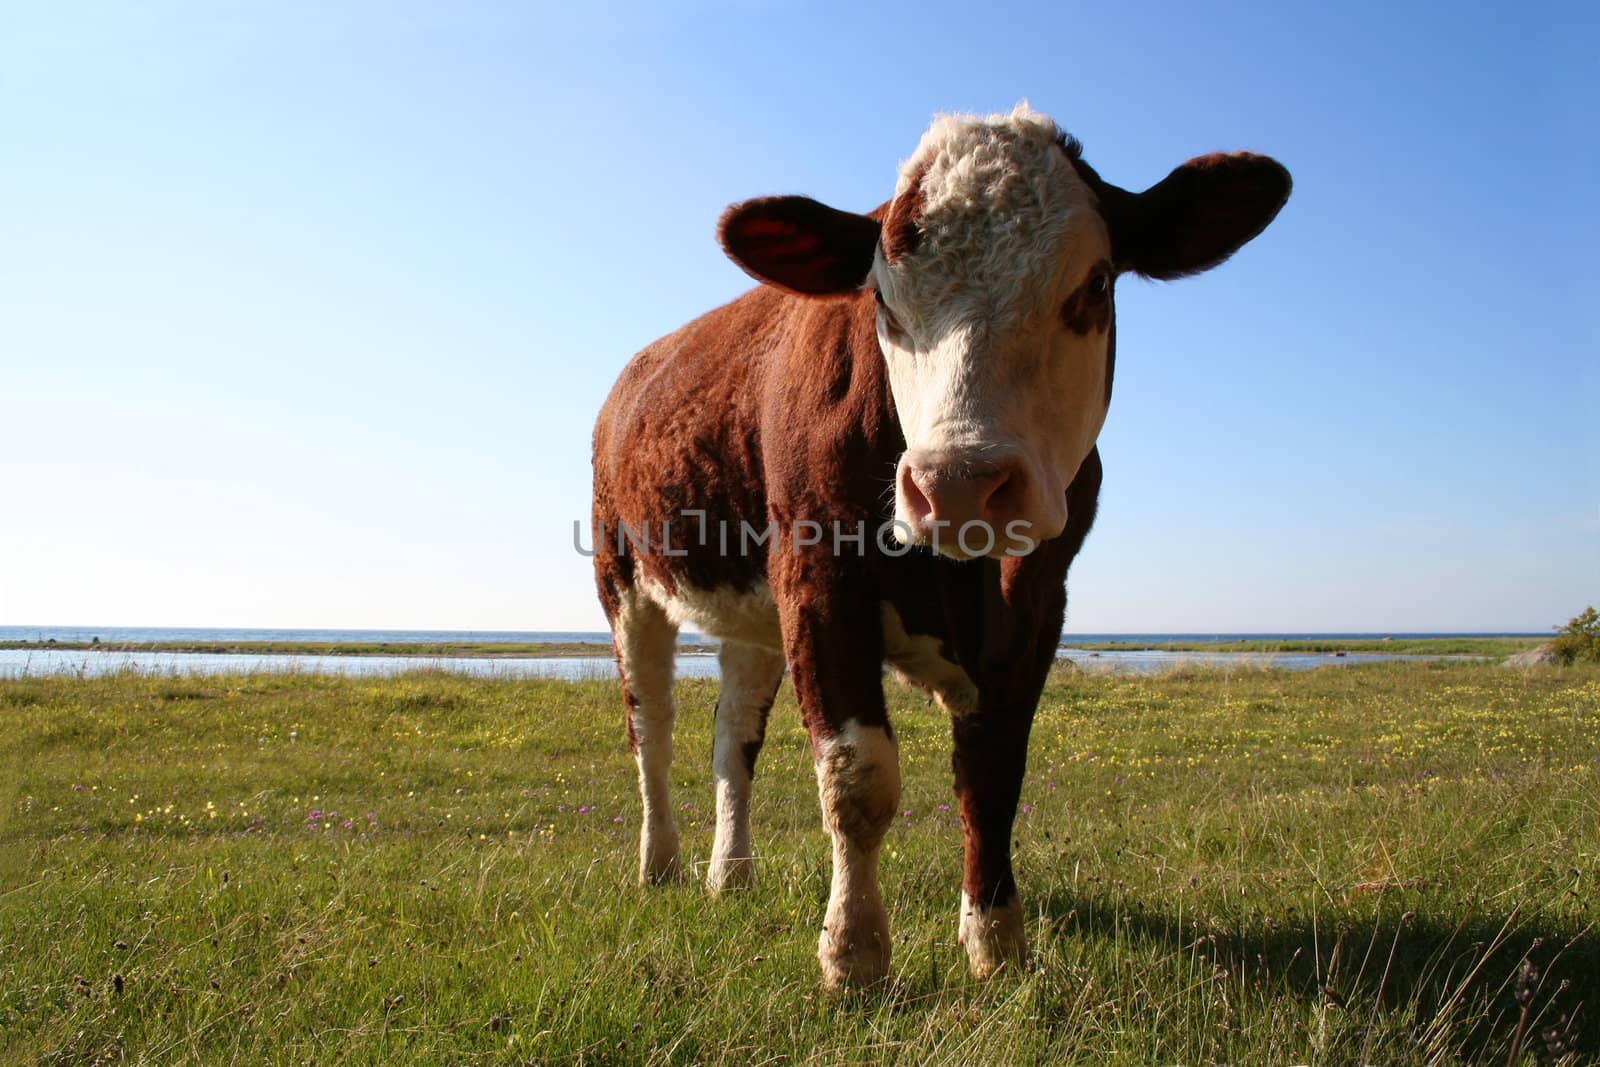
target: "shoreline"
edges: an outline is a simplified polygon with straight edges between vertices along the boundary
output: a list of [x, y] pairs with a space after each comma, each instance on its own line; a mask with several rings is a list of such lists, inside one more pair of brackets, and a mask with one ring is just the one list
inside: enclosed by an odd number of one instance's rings
[[[585, 642], [433, 643], [387, 642], [196, 641], [107, 642], [46, 640], [40, 641], [0, 641], [0, 650], [33, 651], [79, 651], [113, 653], [167, 653], [237, 655], [393, 656], [423, 659], [454, 658], [612, 658], [610, 644]], [[1253, 641], [1167, 641], [1061, 642], [1058, 650], [1088, 652], [1169, 652], [1272, 655], [1297, 654], [1383, 653], [1387, 654], [1505, 656], [1536, 647], [1546, 639], [1529, 637], [1475, 638], [1431, 638]], [[677, 655], [712, 655], [719, 649], [717, 644], [695, 643], [677, 645]]]

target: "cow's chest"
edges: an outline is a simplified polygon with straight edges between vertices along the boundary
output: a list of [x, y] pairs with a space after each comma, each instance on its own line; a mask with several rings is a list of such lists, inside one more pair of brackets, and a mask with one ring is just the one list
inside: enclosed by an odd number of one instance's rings
[[[649, 598], [661, 606], [676, 625], [722, 640], [745, 643], [777, 651], [784, 649], [778, 611], [770, 586], [764, 583], [748, 588], [701, 589], [681, 584], [669, 590], [666, 586], [646, 580], [642, 585]], [[900, 681], [933, 694], [952, 715], [967, 714], [977, 708], [978, 688], [964, 669], [945, 655], [943, 642], [934, 636], [908, 633], [895, 607], [886, 602], [880, 606], [885, 663]]]

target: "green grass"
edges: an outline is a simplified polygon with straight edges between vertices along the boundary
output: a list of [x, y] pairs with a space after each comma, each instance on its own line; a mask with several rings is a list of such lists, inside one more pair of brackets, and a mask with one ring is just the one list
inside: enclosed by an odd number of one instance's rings
[[1064, 642], [1062, 648], [1089, 651], [1122, 651], [1145, 650], [1230, 653], [1316, 653], [1359, 652], [1416, 655], [1465, 655], [1501, 658], [1539, 646], [1549, 640], [1544, 638], [1494, 637], [1489, 638], [1448, 637], [1440, 638], [1277, 640], [1219, 642], [1180, 641], [1172, 642], [1150, 642], [1139, 640], [1082, 643]]
[[[1531, 961], [1521, 1062], [1569, 1045], [1588, 1063], [1600, 1044], [1600, 669], [1521, 672], [1456, 663], [1129, 677], [1063, 674], [1047, 691], [1036, 727], [1015, 853], [1036, 954], [1027, 970], [973, 983], [954, 939], [961, 852], [950, 793], [948, 725], [934, 708], [891, 685], [906, 787], [882, 869], [896, 952], [892, 985], [864, 995], [821, 994], [813, 955], [828, 888], [828, 847], [819, 827], [809, 753], [786, 685], [757, 780], [758, 889], [714, 902], [694, 883], [647, 891], [634, 886], [638, 801], [613, 686], [417, 674], [385, 680], [308, 677], [39, 679], [0, 682], [0, 1063], [697, 1063], [1506, 1063], [1522, 1017], [1517, 974]], [[682, 682], [675, 785], [687, 863], [702, 864], [710, 850], [709, 745], [713, 682]]]

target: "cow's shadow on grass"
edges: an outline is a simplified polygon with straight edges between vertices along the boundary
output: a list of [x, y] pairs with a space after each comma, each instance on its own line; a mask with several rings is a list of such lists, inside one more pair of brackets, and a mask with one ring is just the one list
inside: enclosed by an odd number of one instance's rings
[[1359, 1029], [1384, 1016], [1405, 1018], [1408, 1039], [1450, 1059], [1502, 1061], [1521, 1024], [1521, 1048], [1552, 1059], [1568, 1052], [1593, 1055], [1600, 1047], [1600, 932], [1590, 925], [1539, 914], [1451, 914], [1382, 900], [1378, 908], [1331, 905], [1319, 915], [1269, 919], [1258, 914], [1234, 921], [1171, 915], [1109, 894], [1086, 894], [1060, 890], [1036, 898], [1030, 911], [1047, 922], [1040, 937], [1062, 943], [1072, 939], [1080, 951], [1116, 953], [1207, 972], [1236, 990], [1299, 998], [1310, 1009], [1341, 1013]]

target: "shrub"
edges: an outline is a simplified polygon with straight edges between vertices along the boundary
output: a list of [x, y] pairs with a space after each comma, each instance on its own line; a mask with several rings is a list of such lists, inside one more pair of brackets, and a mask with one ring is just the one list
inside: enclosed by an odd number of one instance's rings
[[1558, 630], [1558, 636], [1552, 644], [1552, 650], [1566, 663], [1579, 662], [1600, 662], [1600, 616], [1591, 605], [1584, 612], [1570, 620], [1566, 625]]

